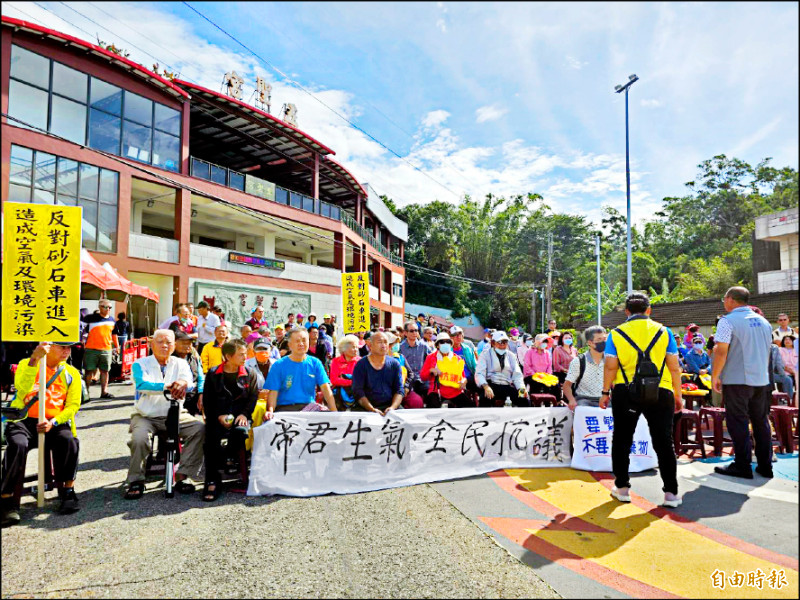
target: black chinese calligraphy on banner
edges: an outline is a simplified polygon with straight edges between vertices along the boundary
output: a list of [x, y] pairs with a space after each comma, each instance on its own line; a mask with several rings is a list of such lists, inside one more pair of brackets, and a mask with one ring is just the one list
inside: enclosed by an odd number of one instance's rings
[[563, 467], [570, 465], [570, 437], [572, 426], [572, 412], [566, 407], [555, 408], [489, 409], [397, 410], [384, 417], [371, 413], [340, 413], [330, 412], [278, 413], [274, 419], [255, 429], [248, 495], [265, 495], [310, 496], [331, 493], [355, 493], [470, 476], [506, 468]]

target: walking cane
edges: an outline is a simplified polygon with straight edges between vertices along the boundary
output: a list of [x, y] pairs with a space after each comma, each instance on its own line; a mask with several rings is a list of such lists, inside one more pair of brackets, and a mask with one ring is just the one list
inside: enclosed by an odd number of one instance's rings
[[170, 404], [166, 421], [166, 431], [167, 435], [165, 443], [166, 455], [165, 480], [165, 498], [174, 498], [175, 466], [180, 462], [179, 429], [179, 421], [180, 403], [170, 393], [166, 388], [163, 394]]

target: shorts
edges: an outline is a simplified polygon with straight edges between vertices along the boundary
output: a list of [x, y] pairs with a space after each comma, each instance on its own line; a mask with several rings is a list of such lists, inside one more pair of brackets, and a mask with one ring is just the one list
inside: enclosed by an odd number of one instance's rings
[[112, 360], [112, 351], [108, 350], [86, 349], [84, 356], [84, 369], [88, 371], [93, 371], [98, 369], [101, 371], [109, 371]]

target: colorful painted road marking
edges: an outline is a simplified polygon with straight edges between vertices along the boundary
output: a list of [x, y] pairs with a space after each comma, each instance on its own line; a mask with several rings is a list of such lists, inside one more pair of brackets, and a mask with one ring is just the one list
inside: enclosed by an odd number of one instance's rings
[[661, 508], [632, 493], [631, 504], [622, 504], [610, 497], [611, 476], [567, 469], [529, 469], [501, 471], [489, 475], [500, 487], [535, 510], [551, 517], [551, 521], [492, 517], [481, 517], [482, 522], [520, 546], [603, 584], [635, 597], [798, 598], [798, 559], [773, 552], [686, 519], [668, 509]]

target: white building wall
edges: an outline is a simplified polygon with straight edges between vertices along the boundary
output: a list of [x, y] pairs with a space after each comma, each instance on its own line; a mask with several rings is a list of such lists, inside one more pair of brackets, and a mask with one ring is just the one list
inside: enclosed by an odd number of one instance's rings
[[129, 256], [132, 257], [171, 263], [179, 263], [179, 241], [175, 240], [131, 232], [129, 236]]

